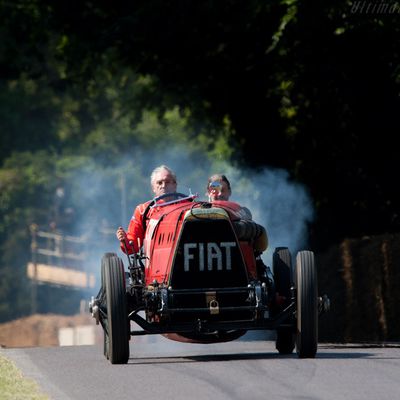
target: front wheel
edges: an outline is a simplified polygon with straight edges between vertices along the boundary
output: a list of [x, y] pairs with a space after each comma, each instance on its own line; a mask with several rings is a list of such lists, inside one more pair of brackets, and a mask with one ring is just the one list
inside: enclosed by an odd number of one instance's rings
[[104, 257], [102, 268], [102, 281], [105, 287], [105, 291], [107, 312], [107, 333], [104, 337], [104, 354], [109, 359], [112, 364], [122, 364], [127, 363], [129, 356], [129, 322], [127, 314], [127, 305], [125, 285], [125, 274], [123, 264], [121, 259], [117, 257]]
[[297, 354], [301, 358], [314, 358], [317, 352], [318, 336], [318, 305], [317, 276], [315, 264], [314, 253], [310, 251], [301, 251], [297, 253], [296, 262], [296, 282], [297, 300], [296, 298], [297, 306], [296, 316], [297, 322], [296, 345]]

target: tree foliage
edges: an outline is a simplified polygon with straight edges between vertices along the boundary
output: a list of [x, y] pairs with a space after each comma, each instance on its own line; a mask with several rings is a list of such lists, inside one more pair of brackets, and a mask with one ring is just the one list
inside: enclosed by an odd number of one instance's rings
[[[15, 237], [27, 239], [27, 227], [32, 220], [46, 224], [54, 211], [54, 192], [61, 184], [69, 194], [63, 201], [75, 205], [88, 198], [89, 185], [78, 191], [74, 177], [94, 176], [100, 164], [105, 171], [106, 180], [91, 183], [111, 185], [118, 193], [122, 171], [129, 167], [134, 179], [144, 187], [150, 164], [134, 161], [156, 157], [147, 150], [165, 149], [166, 143], [188, 144], [187, 154], [197, 160], [196, 150], [205, 152], [215, 165], [227, 158], [236, 165], [257, 170], [265, 167], [286, 169], [293, 180], [308, 186], [316, 208], [316, 220], [309, 228], [313, 246], [320, 247], [345, 237], [399, 231], [400, 196], [392, 177], [397, 168], [397, 146], [394, 140], [398, 131], [399, 81], [398, 13], [390, 2], [380, 4], [387, 7], [367, 11], [360, 2], [326, 1], [316, 4], [298, 0], [232, 0], [220, 1], [140, 0], [133, 2], [114, 2], [27, 0], [0, 0], [0, 128], [1, 134], [0, 169], [0, 233], [4, 265], [12, 265], [10, 229], [18, 229]], [[121, 170], [119, 159], [128, 149], [131, 157]], [[131, 183], [132, 196], [146, 196]], [[193, 177], [202, 175], [194, 170]]]

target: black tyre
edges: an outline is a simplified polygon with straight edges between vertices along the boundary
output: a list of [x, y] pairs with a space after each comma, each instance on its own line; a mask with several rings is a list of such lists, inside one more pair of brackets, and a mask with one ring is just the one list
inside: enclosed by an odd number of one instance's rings
[[108, 335], [104, 330], [103, 332], [103, 351], [104, 355], [108, 360], [109, 358], [108, 350], [109, 346], [109, 339]]
[[[273, 268], [275, 285], [275, 289], [278, 295], [286, 297], [288, 303], [291, 297], [291, 288], [293, 280], [291, 254], [287, 247], [279, 247], [275, 249], [273, 256]], [[295, 335], [292, 328], [288, 327], [278, 328], [276, 332], [276, 348], [280, 354], [291, 354], [295, 347]]]
[[318, 299], [317, 276], [315, 264], [314, 253], [310, 251], [301, 251], [297, 254], [296, 261], [296, 280], [295, 285], [297, 293], [296, 296], [297, 309], [296, 314], [297, 323], [296, 342], [296, 349], [297, 353], [300, 358], [314, 358], [317, 352], [318, 338]]
[[274, 250], [273, 256], [273, 270], [275, 286], [275, 290], [279, 295], [284, 296], [290, 301], [291, 295], [291, 287], [293, 280], [291, 254], [287, 247], [279, 247]]
[[103, 257], [102, 262], [102, 270], [103, 274], [107, 309], [107, 334], [104, 335], [104, 350], [105, 356], [109, 359], [112, 364], [122, 364], [127, 363], [129, 356], [129, 322], [127, 314], [127, 305], [125, 285], [125, 274], [123, 264], [121, 259], [117, 257]]
[[115, 253], [111, 252], [106, 252], [108, 253], [104, 253], [103, 258], [106, 258], [117, 257], [119, 256]]
[[277, 332], [276, 339], [276, 348], [280, 354], [292, 354], [295, 347], [295, 339], [296, 337], [293, 331], [293, 329], [284, 327], [286, 328], [278, 328], [276, 334]]
[[[118, 256], [114, 253], [105, 253], [102, 259], [101, 266], [101, 280], [102, 292], [105, 294], [106, 289], [105, 286], [104, 260], [105, 258], [109, 258], [112, 256]], [[109, 359], [108, 351], [109, 341], [108, 335], [106, 329], [103, 329], [103, 353], [106, 358]], [[107, 319], [103, 322], [106, 324], [106, 328], [108, 329], [107, 324]], [[107, 307], [106, 303], [104, 307]], [[105, 296], [104, 299], [105, 301]]]

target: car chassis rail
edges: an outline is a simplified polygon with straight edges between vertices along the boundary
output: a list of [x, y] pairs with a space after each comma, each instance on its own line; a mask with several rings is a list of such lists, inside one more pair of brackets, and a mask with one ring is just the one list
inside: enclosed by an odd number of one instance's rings
[[[219, 330], [231, 331], [232, 330], [273, 330], [279, 327], [295, 328], [293, 323], [296, 310], [295, 298], [292, 297], [289, 304], [281, 311], [273, 316], [269, 316], [270, 310], [262, 301], [263, 292], [263, 287], [258, 283], [253, 283], [246, 287], [217, 288], [197, 289], [175, 289], [162, 287], [153, 292], [153, 300], [158, 299], [161, 305], [158, 313], [164, 317], [177, 313], [203, 312], [210, 314], [210, 307], [199, 307], [175, 308], [168, 306], [168, 300], [170, 295], [188, 295], [213, 293], [216, 294], [227, 293], [240, 294], [247, 293], [249, 297], [255, 304], [247, 306], [220, 307], [219, 312], [230, 311], [254, 311], [252, 319], [215, 321], [199, 318], [195, 321], [187, 322], [171, 322], [165, 319], [159, 322], [149, 322], [138, 313], [146, 310], [145, 305], [138, 307], [127, 315], [127, 320], [134, 322], [142, 328], [142, 330], [130, 330], [130, 336], [138, 336], [152, 334], [180, 333], [191, 332], [207, 333]], [[108, 333], [107, 312], [106, 308], [100, 306], [101, 296], [94, 303], [97, 316], [96, 321], [100, 322], [104, 330]], [[268, 312], [268, 316], [264, 315]]]
[[138, 324], [144, 330], [133, 330], [129, 333], [133, 336], [137, 336], [151, 334], [180, 333], [189, 332], [196, 332], [205, 333], [220, 330], [239, 330], [243, 329], [248, 330], [272, 330], [278, 327], [293, 327], [292, 323], [285, 324], [283, 322], [291, 317], [295, 308], [295, 304], [293, 302], [276, 317], [259, 320], [255, 320], [212, 322], [200, 319], [194, 323], [178, 323], [162, 326], [147, 322], [145, 319], [136, 313], [131, 316], [130, 319]]

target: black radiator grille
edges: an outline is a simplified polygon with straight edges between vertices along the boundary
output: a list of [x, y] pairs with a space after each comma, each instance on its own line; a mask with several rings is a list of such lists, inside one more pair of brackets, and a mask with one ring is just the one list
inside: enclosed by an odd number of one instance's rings
[[231, 292], [224, 290], [214, 292], [200, 291], [188, 292], [173, 291], [169, 293], [168, 300], [168, 309], [171, 314], [172, 321], [190, 321], [194, 322], [198, 320], [217, 321], [242, 320], [251, 320], [254, 316], [254, 312], [256, 304], [255, 299], [246, 288], [234, 288]]
[[169, 285], [174, 289], [216, 288], [233, 287], [243, 287], [247, 286], [248, 280], [246, 270], [240, 248], [229, 221], [224, 219], [218, 220], [199, 219], [195, 220], [186, 221], [179, 241], [171, 273]]

